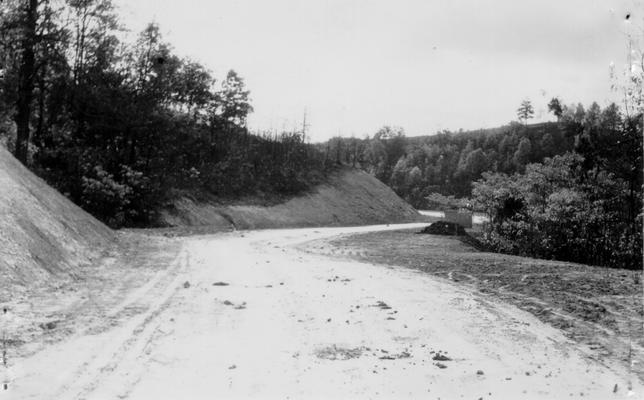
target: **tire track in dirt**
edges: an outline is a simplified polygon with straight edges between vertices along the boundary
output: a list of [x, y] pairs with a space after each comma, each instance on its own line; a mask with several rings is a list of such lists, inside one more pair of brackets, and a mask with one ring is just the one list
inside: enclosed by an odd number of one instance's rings
[[[100, 352], [94, 365], [88, 365], [83, 371], [81, 376], [76, 376], [71, 392], [77, 394], [72, 398], [85, 399], [98, 387], [102, 385], [104, 380], [108, 379], [110, 374], [121, 364], [130, 359], [138, 357], [141, 350], [140, 344], [148, 342], [155, 329], [151, 323], [169, 307], [173, 296], [181, 287], [182, 273], [186, 270], [190, 262], [190, 256], [188, 252], [182, 251], [170, 270], [159, 272], [154, 279], [133, 293], [113, 315], [115, 317], [124, 313], [127, 315], [127, 310], [141, 305], [147, 308], [146, 312], [135, 316], [122, 328], [123, 332], [113, 344]], [[104, 356], [111, 353], [106, 360]], [[115, 337], [114, 332], [110, 336]]]
[[[99, 368], [90, 368], [84, 372], [89, 380], [75, 398], [80, 399], [92, 398], [90, 396], [99, 386], [116, 388], [120, 386], [106, 384], [105, 381], [110, 379], [113, 372], [122, 365], [129, 364], [130, 368], [120, 368], [128, 372], [120, 375], [133, 375], [125, 379], [130, 382], [125, 386], [126, 391], [133, 386], [132, 378], [136, 379], [137, 375], [132, 373], [132, 367], [137, 365], [134, 361], [141, 356], [146, 345], [154, 334], [158, 326], [153, 323], [170, 305], [176, 292], [182, 288], [183, 273], [187, 269], [190, 263], [190, 256], [189, 252], [183, 252], [175, 263], [174, 268], [166, 273], [157, 276], [156, 282], [152, 282], [139, 290], [132, 296], [132, 301], [128, 304], [142, 303], [149, 308], [146, 312], [138, 316], [127, 325], [128, 336], [118, 347], [107, 361]], [[151, 303], [144, 304], [151, 299], [155, 299]], [[123, 312], [131, 305], [129, 305], [123, 308]], [[136, 328], [130, 329], [136, 322]]]
[[[329, 245], [323, 255], [313, 250], [318, 239], [334, 237], [363, 228], [267, 231], [214, 235], [185, 239], [179, 259], [161, 275], [126, 298], [107, 325], [118, 324], [107, 330], [83, 336], [41, 354], [32, 364], [37, 371], [31, 382], [41, 394], [54, 392], [49, 398], [89, 399], [210, 398], [386, 398], [462, 397], [467, 398], [560, 398], [576, 395], [591, 399], [622, 398], [627, 395], [625, 377], [587, 359], [559, 331], [540, 322], [536, 317], [499, 301], [490, 300], [452, 282], [398, 266], [387, 267], [351, 260], [336, 249]], [[76, 365], [59, 380], [46, 381], [55, 362], [41, 367], [36, 362], [51, 358], [65, 361], [66, 350]], [[613, 394], [616, 382], [621, 390]]]
[[[189, 264], [189, 253], [182, 250], [168, 268], [158, 271], [150, 281], [134, 291], [121, 302], [108, 311], [106, 318], [64, 341], [41, 352], [28, 360], [20, 367], [26, 374], [18, 379], [15, 394], [19, 397], [42, 397], [44, 387], [49, 386], [46, 391], [51, 399], [76, 399], [91, 398], [91, 394], [134, 349], [138, 349], [137, 343], [148, 341], [151, 324], [169, 305], [173, 296], [181, 287], [182, 274]], [[86, 350], [84, 357], [72, 367], [66, 366], [59, 376], [50, 377], [48, 386], [39, 379], [37, 384], [30, 380], [42, 378], [38, 376], [31, 376], [29, 372], [32, 368], [41, 368], [58, 360], [66, 360], [65, 354], [78, 353], [80, 349]]]

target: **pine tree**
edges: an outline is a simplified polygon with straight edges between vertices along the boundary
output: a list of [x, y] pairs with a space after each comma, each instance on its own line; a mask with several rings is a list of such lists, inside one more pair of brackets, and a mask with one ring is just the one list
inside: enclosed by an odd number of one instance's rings
[[532, 105], [530, 101], [526, 99], [526, 100], [522, 101], [521, 105], [520, 106], [517, 110], [517, 115], [520, 121], [523, 121], [524, 124], [527, 125], [527, 120], [533, 118], [534, 112], [533, 106]]

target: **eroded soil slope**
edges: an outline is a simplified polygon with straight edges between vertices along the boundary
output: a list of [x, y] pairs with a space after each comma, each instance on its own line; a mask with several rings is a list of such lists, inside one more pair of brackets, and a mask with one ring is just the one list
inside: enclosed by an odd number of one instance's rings
[[224, 230], [233, 227], [237, 229], [259, 229], [297, 227], [332, 226], [345, 226], [408, 222], [422, 220], [417, 211], [394, 193], [391, 189], [375, 178], [361, 171], [350, 169], [343, 169], [331, 177], [328, 182], [319, 186], [310, 192], [280, 204], [265, 207], [254, 205], [221, 205], [197, 202], [185, 197], [175, 201], [173, 207], [163, 211], [160, 224], [173, 227], [190, 226], [207, 226]]
[[10, 291], [5, 289], [10, 285], [23, 285], [41, 282], [56, 276], [73, 276], [79, 266], [95, 260], [113, 239], [113, 231], [85, 212], [28, 170], [13, 157], [6, 149], [0, 147], [0, 289], [0, 293], [10, 295]]

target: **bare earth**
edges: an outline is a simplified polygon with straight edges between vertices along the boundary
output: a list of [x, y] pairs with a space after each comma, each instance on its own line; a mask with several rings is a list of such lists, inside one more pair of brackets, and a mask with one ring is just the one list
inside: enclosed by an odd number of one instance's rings
[[471, 243], [471, 238], [417, 234], [418, 230], [401, 230], [342, 236], [324, 240], [328, 247], [335, 249], [336, 255], [349, 254], [355, 259], [385, 265], [406, 266], [467, 287], [478, 292], [514, 305], [532, 314], [540, 320], [562, 330], [566, 336], [578, 343], [588, 356], [602, 362], [609, 360], [622, 363], [636, 379], [644, 380], [644, 304], [642, 278], [642, 271], [606, 268], [478, 251], [467, 243]]
[[55, 291], [42, 290], [41, 296], [9, 299], [15, 331], [11, 349], [14, 380], [0, 398], [100, 399], [355, 398], [497, 399], [644, 398], [642, 382], [634, 381], [621, 364], [592, 360], [559, 330], [516, 307], [479, 294], [475, 290], [411, 269], [385, 266], [323, 254], [341, 251], [324, 240], [351, 233], [400, 228], [383, 226], [220, 233], [216, 235], [175, 238], [128, 236], [132, 252], [106, 261], [95, 281], [81, 276]]

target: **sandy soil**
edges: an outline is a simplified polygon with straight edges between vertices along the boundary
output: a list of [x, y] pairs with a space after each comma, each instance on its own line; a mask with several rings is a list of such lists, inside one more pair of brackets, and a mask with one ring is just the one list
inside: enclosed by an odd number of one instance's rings
[[469, 287], [479, 293], [514, 305], [532, 314], [542, 321], [562, 330], [566, 336], [579, 343], [580, 347], [591, 357], [601, 361], [608, 360], [622, 363], [636, 379], [644, 380], [644, 304], [642, 289], [643, 271], [604, 268], [578, 264], [521, 257], [478, 251], [471, 245], [473, 238], [417, 234], [418, 230], [403, 230], [399, 231], [376, 232], [325, 239], [327, 246], [334, 249], [336, 255], [350, 254], [352, 258], [365, 262], [409, 267]]
[[198, 201], [185, 197], [175, 200], [172, 205], [161, 211], [160, 226], [177, 227], [205, 227], [209, 230], [227, 230], [232, 227], [239, 229], [274, 229], [304, 227], [355, 226], [423, 221], [422, 216], [410, 205], [395, 194], [393, 190], [369, 174], [353, 168], [343, 168], [330, 175], [327, 181], [302, 194], [277, 204], [263, 204], [260, 199], [240, 199], [231, 204], [221, 204], [215, 199]]
[[92, 263], [102, 255], [103, 250], [111, 247], [115, 234], [108, 228], [37, 177], [18, 161], [4, 148], [0, 145], [0, 303], [4, 301], [4, 297], [14, 293], [8, 289], [11, 284], [30, 286], [42, 284], [56, 277], [67, 278], [73, 277], [83, 265]]
[[[357, 232], [401, 227], [382, 227], [308, 229], [227, 233], [174, 239], [148, 238], [155, 245], [132, 255], [131, 269], [138, 265], [144, 280], [120, 266], [113, 269], [125, 275], [122, 284], [113, 276], [112, 284], [124, 290], [95, 287], [92, 296], [95, 307], [81, 307], [82, 311], [65, 319], [71, 333], [14, 361], [15, 378], [7, 392], [11, 398], [91, 399], [312, 398], [543, 399], [565, 398], [606, 399], [628, 397], [628, 374], [617, 364], [601, 364], [588, 358], [559, 331], [518, 308], [485, 297], [468, 288], [406, 268], [389, 267], [319, 254], [317, 250], [332, 254], [340, 250], [321, 240]], [[634, 381], [630, 398], [643, 398], [642, 385]], [[53, 310], [49, 314], [56, 319], [63, 311]]]

